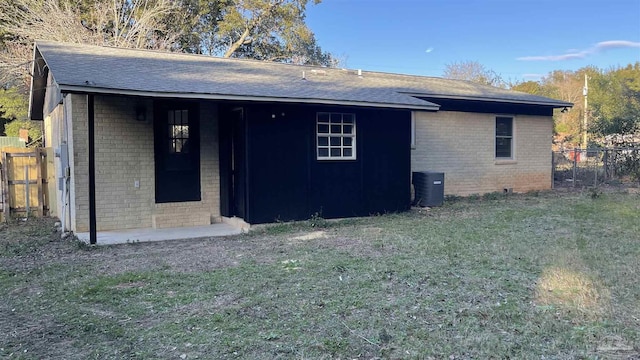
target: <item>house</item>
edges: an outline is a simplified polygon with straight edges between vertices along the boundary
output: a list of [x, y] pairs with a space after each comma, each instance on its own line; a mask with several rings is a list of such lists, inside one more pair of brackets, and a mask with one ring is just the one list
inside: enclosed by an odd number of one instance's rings
[[130, 228], [192, 226], [237, 217], [251, 224], [310, 218], [314, 214], [328, 219], [407, 210], [410, 205], [411, 171], [423, 170], [445, 172], [445, 193], [462, 195], [498, 191], [524, 191], [550, 188], [552, 180], [550, 151], [553, 109], [573, 105], [562, 101], [466, 82], [439, 78], [293, 65], [182, 54], [46, 42], [35, 43], [30, 108], [30, 118], [45, 121], [45, 146], [55, 148], [59, 198], [54, 214], [63, 217], [73, 231], [101, 231]]

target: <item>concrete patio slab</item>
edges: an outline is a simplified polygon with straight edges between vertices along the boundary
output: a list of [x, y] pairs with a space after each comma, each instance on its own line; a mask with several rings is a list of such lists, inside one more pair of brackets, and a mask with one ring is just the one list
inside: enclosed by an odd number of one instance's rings
[[[137, 242], [144, 242], [187, 239], [195, 238], [218, 237], [236, 235], [242, 233], [244, 229], [225, 223], [217, 223], [204, 226], [155, 229], [151, 228], [137, 229], [132, 229], [113, 231], [97, 232], [97, 245], [110, 245]], [[80, 240], [88, 244], [90, 236], [88, 232], [84, 232], [75, 234]]]

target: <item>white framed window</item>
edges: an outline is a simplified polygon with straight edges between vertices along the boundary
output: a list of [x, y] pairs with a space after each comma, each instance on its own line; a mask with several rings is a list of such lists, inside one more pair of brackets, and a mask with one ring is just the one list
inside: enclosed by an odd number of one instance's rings
[[495, 124], [495, 158], [500, 159], [513, 159], [513, 140], [514, 118], [509, 116], [497, 116]]
[[317, 112], [316, 131], [317, 160], [356, 160], [356, 123], [355, 114], [347, 113]]

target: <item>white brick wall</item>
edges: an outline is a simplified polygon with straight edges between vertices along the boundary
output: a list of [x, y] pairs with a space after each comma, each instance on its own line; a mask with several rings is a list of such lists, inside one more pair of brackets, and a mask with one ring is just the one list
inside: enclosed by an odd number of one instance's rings
[[514, 161], [500, 161], [495, 159], [494, 141], [495, 133], [495, 114], [485, 114], [442, 111], [444, 112], [415, 112], [416, 147], [412, 151], [412, 171], [436, 171], [445, 173], [445, 193], [459, 195], [481, 194], [511, 188], [516, 192], [549, 189], [551, 185], [551, 143], [553, 122], [551, 117], [518, 115], [514, 117]]
[[[217, 118], [217, 107], [211, 103], [203, 103], [200, 108], [201, 154], [201, 201], [155, 204], [155, 181], [153, 129], [153, 101], [126, 97], [95, 96], [96, 206], [98, 231], [133, 228], [188, 226], [209, 224], [220, 219]], [[86, 96], [69, 95], [73, 127], [73, 156], [74, 162], [72, 180], [75, 222], [72, 229], [78, 232], [88, 231], [89, 214], [88, 187], [88, 140]], [[141, 122], [136, 120], [136, 109], [141, 106], [147, 109], [147, 121]], [[134, 186], [136, 180], [140, 183], [139, 189]]]

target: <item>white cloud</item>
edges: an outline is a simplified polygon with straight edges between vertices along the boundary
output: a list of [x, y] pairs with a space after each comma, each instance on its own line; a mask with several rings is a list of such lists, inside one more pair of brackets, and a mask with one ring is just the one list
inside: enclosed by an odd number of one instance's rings
[[565, 54], [559, 55], [531, 56], [520, 57], [516, 60], [525, 61], [558, 61], [578, 59], [583, 59], [590, 55], [613, 49], [622, 48], [640, 48], [640, 42], [636, 42], [623, 40], [612, 40], [610, 41], [600, 42], [588, 49], [582, 50], [573, 49]]
[[527, 79], [535, 79], [537, 80], [543, 78], [544, 76], [543, 74], [531, 73], [524, 73], [526, 74], [522, 74], [522, 78]]
[[429, 47], [425, 52], [427, 53], [431, 53], [434, 49], [433, 47]]

